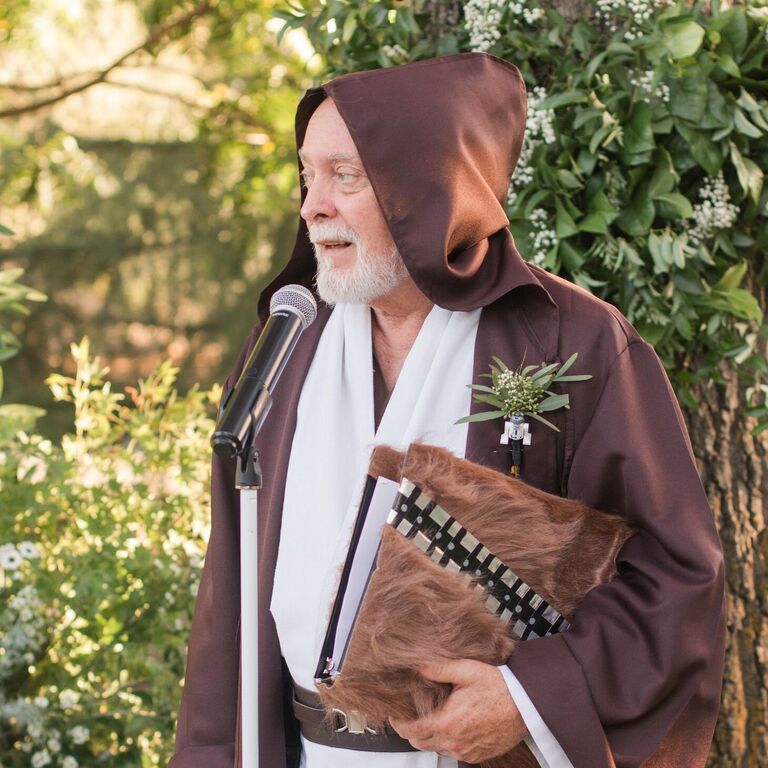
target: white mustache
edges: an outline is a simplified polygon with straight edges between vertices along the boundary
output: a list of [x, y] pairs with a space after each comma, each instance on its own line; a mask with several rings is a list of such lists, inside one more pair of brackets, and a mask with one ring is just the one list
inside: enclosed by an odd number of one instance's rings
[[356, 245], [359, 244], [359, 236], [354, 230], [333, 224], [315, 224], [312, 228], [308, 230], [309, 239], [313, 244], [317, 245], [319, 240], [330, 240], [342, 242], [350, 242]]

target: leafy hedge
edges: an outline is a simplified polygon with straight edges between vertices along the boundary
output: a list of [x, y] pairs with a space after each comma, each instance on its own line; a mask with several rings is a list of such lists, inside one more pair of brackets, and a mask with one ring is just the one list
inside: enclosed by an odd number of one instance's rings
[[507, 208], [512, 230], [525, 257], [567, 277], [620, 307], [660, 354], [685, 403], [695, 406], [694, 385], [737, 371], [754, 385], [749, 393], [754, 415], [766, 415], [763, 313], [755, 295], [768, 281], [764, 257], [768, 246], [768, 193], [763, 182], [768, 163], [768, 6], [754, 2], [725, 8], [725, 3], [652, 2], [648, 0], [598, 0], [594, 3], [473, 0], [462, 3], [398, 0], [372, 4], [363, 0], [289, 0], [290, 9], [279, 13], [287, 28], [303, 27], [325, 63], [327, 76], [467, 50], [484, 50], [513, 62], [521, 69], [529, 90], [529, 121], [522, 158], [511, 185]]
[[73, 378], [55, 374], [47, 380], [54, 398], [72, 404], [75, 428], [57, 446], [30, 431], [11, 433], [8, 423], [0, 438], [0, 662], [0, 765], [15, 768], [165, 765], [171, 755], [192, 611], [207, 539], [210, 414], [220, 393], [194, 389], [182, 397], [174, 388], [175, 370], [165, 362], [154, 374], [124, 395], [113, 392], [105, 370], [90, 357], [87, 340], [72, 349], [78, 370]]

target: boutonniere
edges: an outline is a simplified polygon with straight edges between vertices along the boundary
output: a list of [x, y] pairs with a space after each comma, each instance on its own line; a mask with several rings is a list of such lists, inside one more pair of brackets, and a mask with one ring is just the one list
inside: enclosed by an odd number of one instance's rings
[[588, 374], [569, 375], [568, 372], [578, 357], [578, 353], [573, 353], [562, 365], [558, 363], [530, 365], [512, 371], [498, 356], [493, 358], [495, 364], [490, 364], [490, 373], [480, 375], [491, 380], [491, 386], [476, 384], [467, 385], [475, 392], [473, 396], [475, 402], [492, 406], [495, 410], [485, 411], [463, 417], [456, 423], [485, 421], [500, 418], [505, 418], [505, 427], [499, 443], [509, 446], [512, 463], [510, 472], [518, 477], [522, 466], [522, 451], [524, 445], [530, 445], [532, 440], [530, 425], [524, 418], [534, 419], [556, 431], [560, 431], [555, 425], [541, 414], [563, 408], [569, 408], [569, 395], [556, 393], [550, 390], [552, 384], [590, 380], [592, 376]]

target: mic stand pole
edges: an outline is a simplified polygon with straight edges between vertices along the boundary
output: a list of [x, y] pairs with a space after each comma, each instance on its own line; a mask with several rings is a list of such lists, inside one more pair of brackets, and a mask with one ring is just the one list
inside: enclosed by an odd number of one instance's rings
[[259, 762], [258, 641], [258, 541], [257, 497], [263, 481], [258, 451], [252, 444], [253, 430], [238, 458], [238, 468], [236, 487], [240, 492], [240, 560], [241, 590], [241, 716], [242, 768], [258, 768]]

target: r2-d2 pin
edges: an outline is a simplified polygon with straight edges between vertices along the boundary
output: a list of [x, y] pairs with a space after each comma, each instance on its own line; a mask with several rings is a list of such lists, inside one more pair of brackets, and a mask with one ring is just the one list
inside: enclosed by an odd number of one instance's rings
[[523, 446], [527, 446], [531, 444], [532, 440], [529, 423], [525, 421], [523, 415], [519, 412], [515, 412], [509, 420], [504, 422], [504, 430], [500, 438], [500, 444], [504, 445], [508, 445], [511, 455], [511, 465], [510, 472], [515, 477], [519, 476], [522, 466], [522, 462]]

